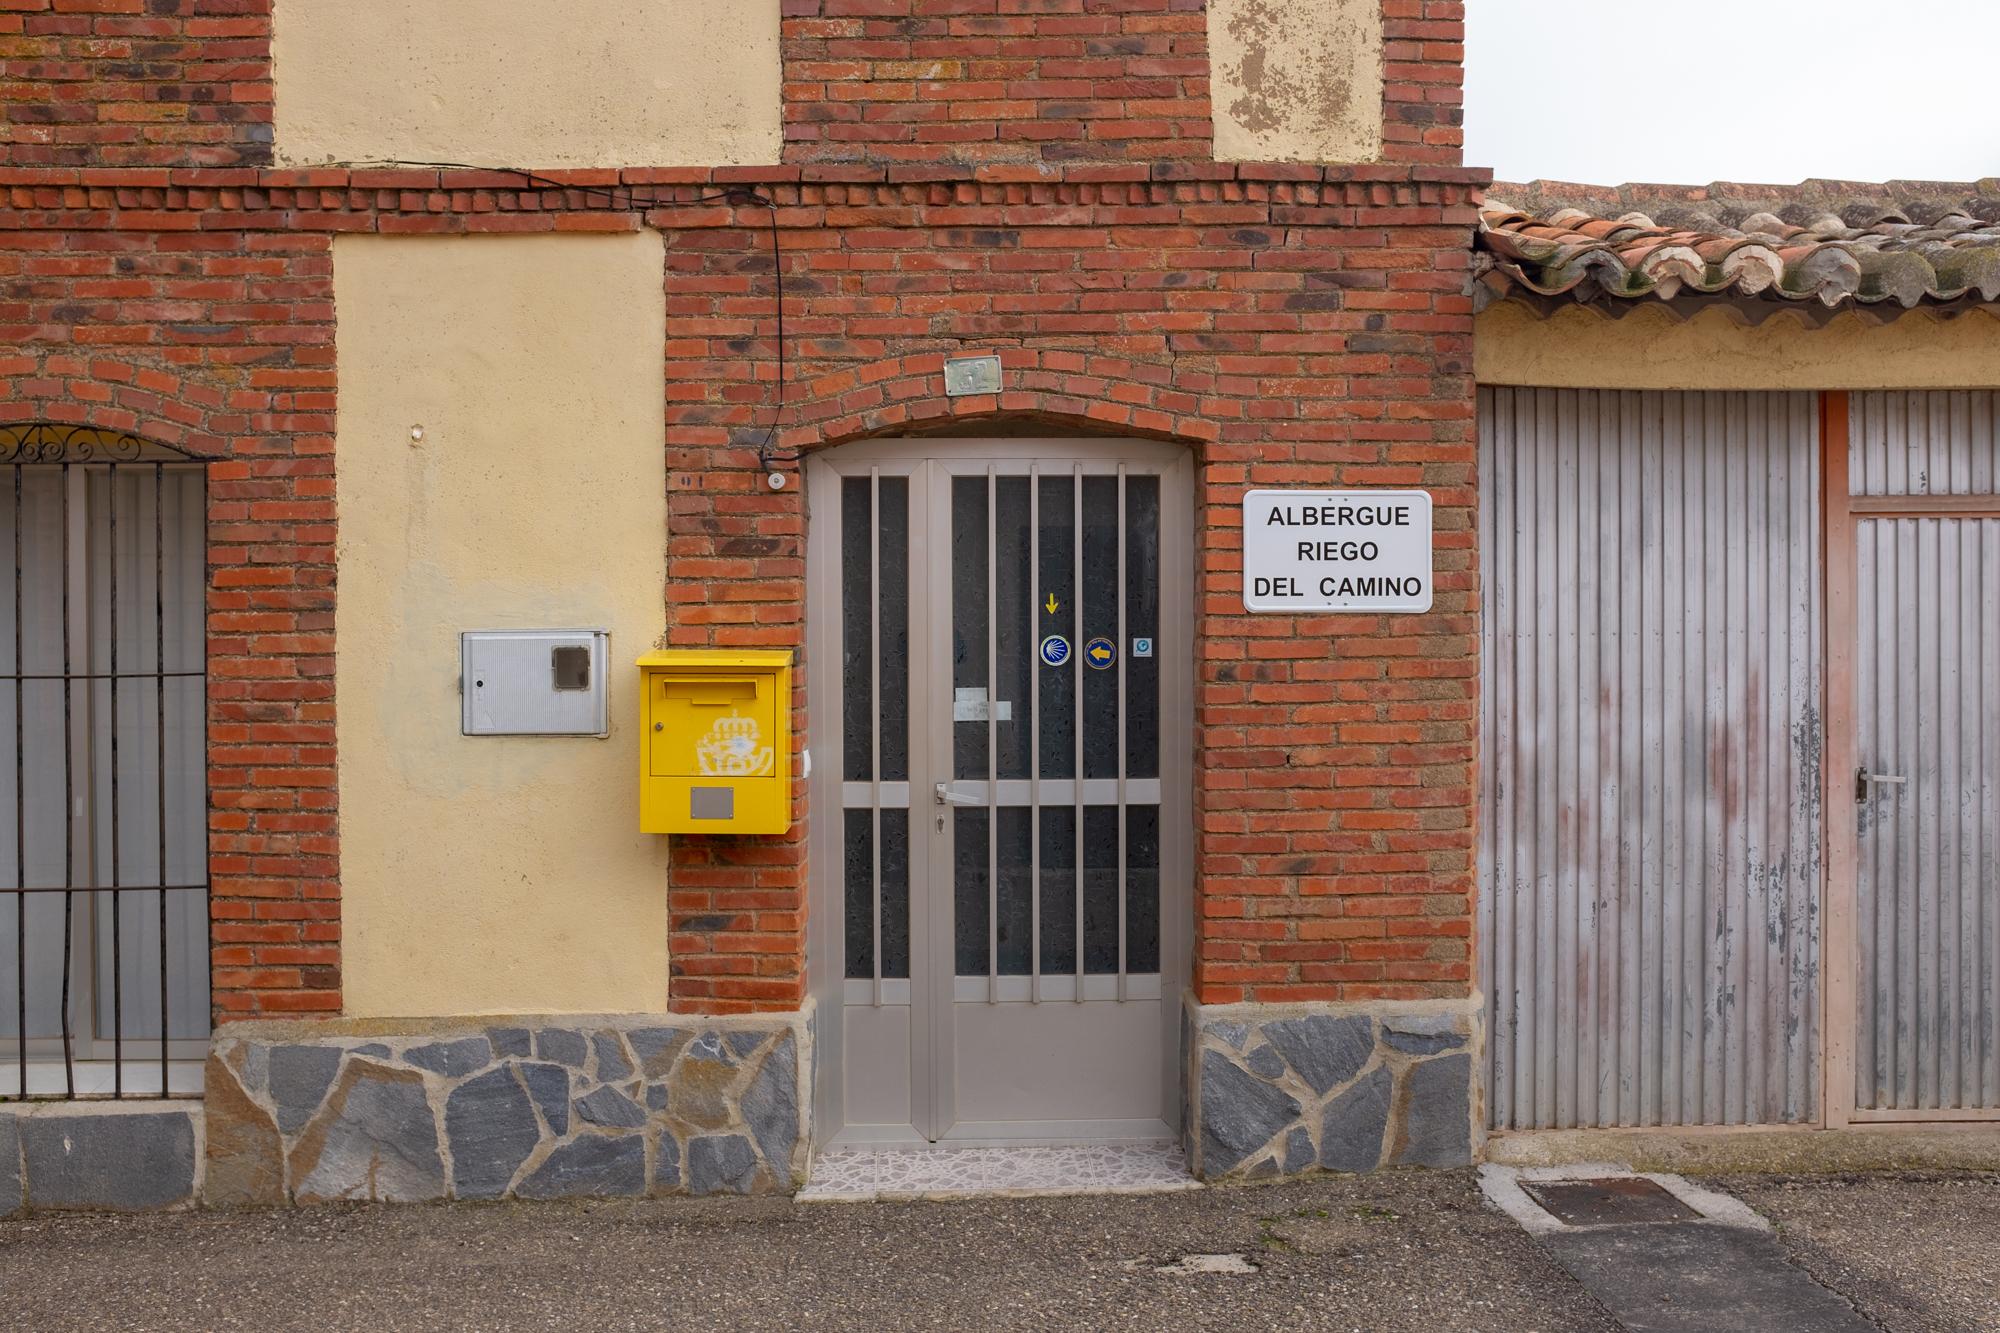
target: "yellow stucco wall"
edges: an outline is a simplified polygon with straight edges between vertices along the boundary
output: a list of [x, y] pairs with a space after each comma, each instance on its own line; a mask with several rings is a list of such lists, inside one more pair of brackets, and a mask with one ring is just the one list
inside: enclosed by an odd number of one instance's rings
[[1383, 36], [1380, 0], [1209, 0], [1207, 24], [1211, 59], [1215, 157], [1224, 161], [1282, 161], [1365, 162], [1379, 159], [1382, 147]]
[[1917, 311], [1878, 325], [1847, 312], [1816, 329], [1783, 312], [1752, 328], [1718, 307], [1681, 322], [1660, 309], [1643, 308], [1615, 321], [1578, 305], [1543, 319], [1519, 303], [1502, 301], [1478, 314], [1475, 325], [1475, 373], [1480, 384], [1652, 389], [1838, 389], [1986, 387], [2000, 385], [2000, 320], [1978, 310], [1945, 321]]
[[[354, 1017], [664, 1010], [667, 996], [666, 840], [638, 833], [635, 658], [661, 630], [665, 555], [663, 242], [657, 232], [630, 235], [442, 238], [340, 237], [334, 246], [339, 396], [336, 454], [338, 517], [337, 690], [345, 1003]], [[459, 632], [490, 628], [609, 628], [610, 738], [463, 737], [460, 733]]]
[[275, 151], [281, 165], [379, 159], [452, 161], [484, 166], [559, 167], [776, 163], [781, 149], [779, 0], [421, 0], [421, 21], [414, 21], [411, 0], [277, 0], [274, 13]]

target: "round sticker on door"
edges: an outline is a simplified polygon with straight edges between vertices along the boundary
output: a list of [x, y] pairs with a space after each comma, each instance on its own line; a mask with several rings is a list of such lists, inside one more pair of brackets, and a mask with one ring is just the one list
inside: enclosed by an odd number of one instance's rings
[[1097, 637], [1090, 640], [1083, 650], [1086, 663], [1094, 669], [1102, 670], [1111, 667], [1116, 662], [1117, 650], [1112, 640], [1104, 637]]
[[1060, 635], [1050, 634], [1042, 640], [1040, 646], [1040, 658], [1045, 665], [1053, 667], [1063, 666], [1068, 662], [1070, 655], [1070, 646], [1066, 638]]

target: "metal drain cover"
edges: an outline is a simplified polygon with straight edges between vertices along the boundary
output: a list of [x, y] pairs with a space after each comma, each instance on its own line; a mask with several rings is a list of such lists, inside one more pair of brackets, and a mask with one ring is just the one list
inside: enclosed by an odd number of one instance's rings
[[1521, 1181], [1521, 1188], [1544, 1209], [1568, 1226], [1599, 1226], [1696, 1220], [1700, 1215], [1654, 1181], [1636, 1177], [1611, 1177], [1568, 1181]]

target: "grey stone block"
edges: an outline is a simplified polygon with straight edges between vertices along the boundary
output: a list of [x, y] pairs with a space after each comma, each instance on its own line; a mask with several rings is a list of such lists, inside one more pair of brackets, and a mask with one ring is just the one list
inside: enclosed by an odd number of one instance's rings
[[291, 1173], [299, 1200], [369, 1199], [384, 1201], [416, 1201], [442, 1198], [445, 1193], [444, 1169], [438, 1142], [438, 1128], [417, 1072], [350, 1060], [328, 1098], [326, 1112], [309, 1126], [293, 1148]]
[[411, 1065], [448, 1077], [463, 1077], [484, 1068], [493, 1060], [493, 1051], [486, 1037], [482, 1035], [414, 1047], [406, 1052], [404, 1058]]
[[1283, 1150], [1282, 1170], [1286, 1175], [1295, 1174], [1314, 1164], [1315, 1158], [1309, 1131], [1304, 1125], [1294, 1127], [1287, 1135]]
[[1274, 1081], [1282, 1078], [1286, 1067], [1285, 1062], [1274, 1047], [1265, 1043], [1251, 1050], [1244, 1060], [1244, 1065], [1261, 1078]]
[[386, 1044], [378, 1042], [372, 1042], [352, 1048], [348, 1053], [353, 1056], [387, 1060], [393, 1054]]
[[1472, 1155], [1470, 1104], [1472, 1065], [1470, 1053], [1432, 1058], [1414, 1066], [1406, 1077], [1406, 1107], [1400, 1145], [1394, 1157], [1395, 1164], [1450, 1168], [1470, 1163]]
[[[286, 1201], [282, 1135], [272, 1114], [247, 1094], [229, 1060], [212, 1054], [207, 1064], [203, 1109], [205, 1161], [202, 1185], [203, 1202], [218, 1206], [273, 1205]], [[233, 1054], [245, 1054], [240, 1047]]]
[[1430, 1055], [1464, 1048], [1470, 1039], [1460, 1028], [1461, 1019], [1455, 1014], [1410, 1014], [1387, 1017], [1383, 1020], [1384, 1044], [1400, 1052], [1418, 1055]]
[[642, 1072], [649, 1079], [660, 1079], [666, 1077], [681, 1050], [691, 1039], [692, 1033], [686, 1028], [647, 1028], [630, 1031], [626, 1035], [627, 1041], [640, 1062]]
[[645, 1193], [645, 1144], [637, 1134], [611, 1136], [585, 1135], [556, 1149], [517, 1189], [518, 1196], [537, 1199], [589, 1196], [633, 1196]]
[[680, 1059], [668, 1084], [670, 1112], [688, 1124], [703, 1129], [715, 1130], [731, 1127], [735, 1119], [730, 1097], [739, 1072], [735, 1062], [724, 1053], [720, 1042], [708, 1034], [689, 1045]]
[[647, 1116], [645, 1109], [616, 1089], [608, 1086], [600, 1086], [589, 1094], [574, 1101], [573, 1110], [577, 1117], [591, 1124], [613, 1128], [637, 1128], [645, 1124]]
[[19, 1116], [0, 1109], [0, 1219], [10, 1216], [22, 1209], [23, 1193], [20, 1166], [21, 1147], [18, 1127]]
[[722, 1192], [748, 1194], [753, 1188], [757, 1171], [757, 1157], [748, 1140], [738, 1135], [693, 1137], [687, 1144], [686, 1176], [689, 1192], [700, 1195]]
[[1378, 1067], [1326, 1105], [1322, 1117], [1319, 1165], [1327, 1170], [1347, 1172], [1373, 1171], [1381, 1164], [1393, 1093], [1393, 1075], [1387, 1067]]
[[680, 1145], [671, 1132], [661, 1131], [655, 1151], [652, 1171], [651, 1190], [656, 1193], [669, 1193], [679, 1189], [682, 1183], [681, 1158]]
[[615, 1033], [597, 1033], [592, 1035], [592, 1043], [597, 1056], [596, 1077], [602, 1082], [616, 1082], [630, 1077], [633, 1072], [632, 1064], [627, 1058]]
[[1462, 1048], [1467, 1044], [1467, 1038], [1458, 1034], [1419, 1035], [1394, 1032], [1385, 1032], [1383, 1039], [1385, 1045], [1399, 1052], [1421, 1056], [1427, 1056]]
[[454, 1194], [461, 1199], [481, 1199], [502, 1197], [518, 1169], [541, 1139], [541, 1130], [529, 1097], [510, 1068], [500, 1068], [468, 1080], [451, 1093], [446, 1105], [445, 1124], [453, 1165]]
[[1232, 1063], [1221, 1051], [1209, 1050], [1202, 1052], [1200, 1118], [1203, 1175], [1213, 1176], [1226, 1173], [1263, 1148], [1273, 1136], [1298, 1119], [1303, 1109], [1294, 1097]]
[[725, 1034], [724, 1039], [730, 1051], [740, 1059], [746, 1058], [756, 1051], [768, 1034], [753, 1030], [734, 1030]]
[[741, 1112], [767, 1163], [782, 1185], [791, 1183], [792, 1158], [799, 1131], [798, 1087], [795, 1037], [787, 1032], [769, 1053], [759, 1073], [742, 1098]]
[[666, 1109], [668, 1102], [668, 1091], [666, 1086], [660, 1082], [646, 1085], [645, 1094], [646, 1104], [651, 1111], [662, 1111]]
[[1301, 1017], [1274, 1021], [1263, 1025], [1262, 1033], [1317, 1094], [1324, 1094], [1360, 1073], [1374, 1054], [1373, 1021], [1365, 1016], [1308, 1015]]
[[536, 1051], [539, 1058], [581, 1069], [585, 1065], [588, 1048], [582, 1032], [565, 1029], [541, 1029], [536, 1034]]
[[343, 1053], [339, 1047], [323, 1045], [296, 1045], [270, 1048], [268, 1062], [269, 1099], [275, 1109], [278, 1127], [285, 1135], [295, 1134], [309, 1121], [322, 1104], [338, 1070]]
[[517, 1066], [522, 1079], [553, 1134], [559, 1137], [568, 1134], [570, 1076], [569, 1071], [560, 1065], [537, 1063], [524, 1063]]
[[511, 1027], [487, 1029], [486, 1036], [498, 1058], [526, 1058], [532, 1056], [532, 1033], [526, 1028]]
[[127, 1114], [67, 1115], [34, 1115], [19, 1121], [24, 1201], [35, 1208], [141, 1210], [168, 1207], [192, 1201], [195, 1185], [195, 1131], [191, 1109]]
[[1241, 1050], [1248, 1039], [1251, 1031], [1250, 1026], [1244, 1023], [1233, 1021], [1215, 1021], [1208, 1024], [1205, 1030], [1206, 1034], [1216, 1037], [1236, 1049]]

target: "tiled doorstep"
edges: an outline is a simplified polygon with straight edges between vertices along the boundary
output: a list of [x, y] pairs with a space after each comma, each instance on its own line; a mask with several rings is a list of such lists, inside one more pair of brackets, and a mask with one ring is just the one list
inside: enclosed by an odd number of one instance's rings
[[806, 1186], [796, 1196], [803, 1202], [818, 1202], [1155, 1193], [1200, 1188], [1178, 1147], [1165, 1144], [1109, 1145], [1074, 1145], [919, 1149], [838, 1149], [815, 1154]]

